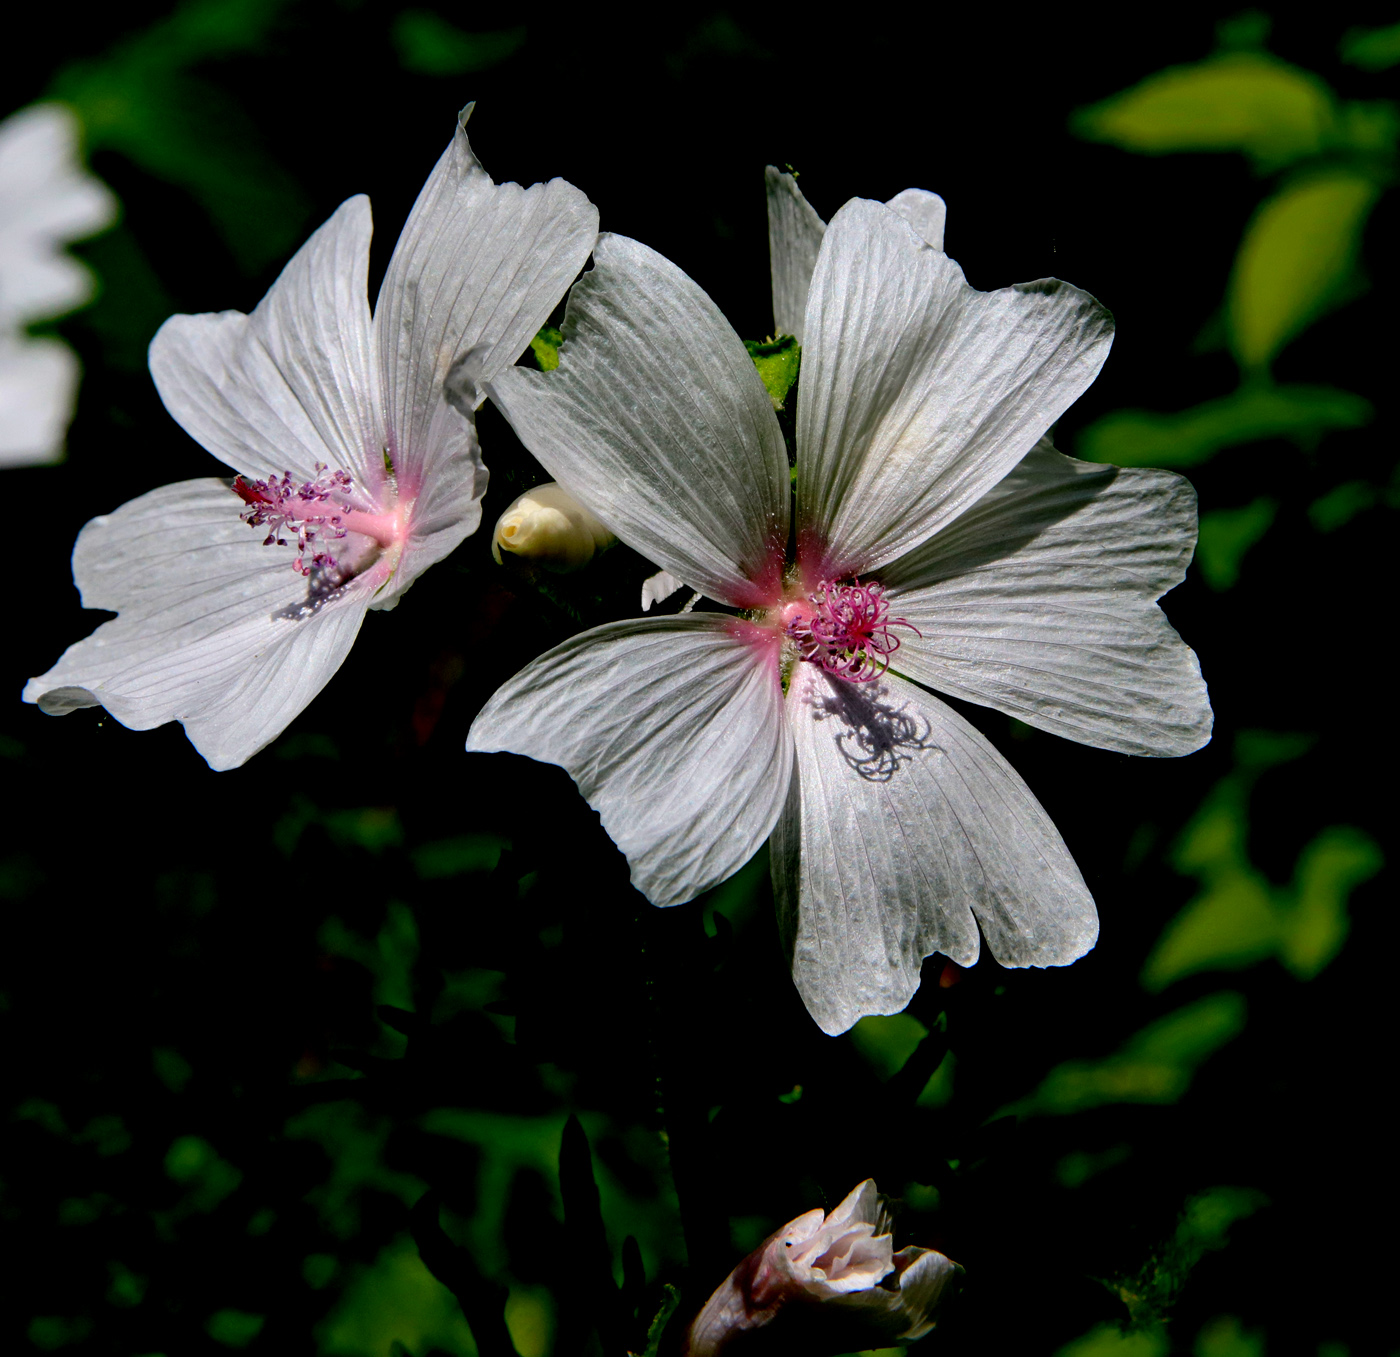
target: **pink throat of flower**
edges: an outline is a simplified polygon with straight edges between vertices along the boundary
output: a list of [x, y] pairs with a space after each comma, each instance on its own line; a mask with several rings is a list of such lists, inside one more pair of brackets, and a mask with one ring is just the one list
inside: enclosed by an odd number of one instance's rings
[[[250, 526], [269, 529], [263, 545], [297, 546], [293, 569], [301, 575], [310, 575], [313, 570], [332, 572], [338, 567], [335, 556], [327, 549], [330, 542], [342, 540], [357, 526], [350, 520], [366, 516], [355, 512], [351, 500], [353, 480], [345, 471], [332, 471], [323, 463], [317, 463], [315, 480], [295, 483], [289, 472], [263, 480], [246, 481], [242, 476], [235, 478], [232, 489], [246, 505], [239, 516]], [[305, 558], [311, 552], [310, 564]]]
[[882, 585], [873, 583], [822, 581], [809, 596], [806, 606], [799, 606], [785, 627], [785, 634], [797, 647], [801, 658], [844, 680], [865, 683], [879, 678], [889, 667], [890, 657], [901, 644], [890, 628], [903, 627], [921, 635], [905, 618], [892, 618]]

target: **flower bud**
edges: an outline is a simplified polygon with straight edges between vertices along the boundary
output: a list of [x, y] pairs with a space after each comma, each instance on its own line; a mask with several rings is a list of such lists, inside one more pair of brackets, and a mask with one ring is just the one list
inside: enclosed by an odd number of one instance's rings
[[595, 554], [612, 545], [616, 539], [606, 527], [557, 483], [551, 482], [536, 487], [519, 496], [498, 519], [493, 535], [492, 552], [497, 564], [502, 562], [502, 549], [558, 573], [575, 571], [588, 564]]
[[707, 1302], [688, 1330], [686, 1357], [792, 1352], [811, 1357], [882, 1347], [919, 1338], [934, 1328], [933, 1313], [950, 1281], [963, 1270], [939, 1252], [911, 1246], [894, 1253], [888, 1218], [872, 1180], [865, 1180], [828, 1216], [815, 1209], [790, 1222], [741, 1262]]

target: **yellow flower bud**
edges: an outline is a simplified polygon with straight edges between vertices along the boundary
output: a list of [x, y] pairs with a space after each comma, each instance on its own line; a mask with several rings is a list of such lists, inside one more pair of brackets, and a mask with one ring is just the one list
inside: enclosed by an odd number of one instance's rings
[[588, 564], [595, 555], [612, 545], [616, 539], [603, 524], [557, 483], [551, 482], [536, 487], [517, 498], [497, 520], [492, 542], [492, 554], [498, 564], [502, 561], [502, 549], [558, 573], [575, 571]]

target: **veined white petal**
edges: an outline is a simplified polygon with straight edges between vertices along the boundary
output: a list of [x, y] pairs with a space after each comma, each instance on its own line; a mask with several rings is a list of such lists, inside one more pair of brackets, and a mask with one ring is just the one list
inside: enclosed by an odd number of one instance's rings
[[62, 459], [67, 426], [72, 416], [80, 373], [78, 358], [68, 346], [51, 338], [17, 340], [0, 334], [0, 467], [52, 463]]
[[234, 311], [170, 317], [157, 333], [150, 347], [150, 369], [165, 405], [175, 419], [210, 452], [243, 474], [261, 478], [287, 471], [309, 480], [318, 461], [347, 471], [354, 479], [363, 508], [375, 508], [374, 496], [384, 477], [381, 428], [371, 350], [366, 278], [371, 222], [368, 198], [350, 198], [300, 248], [251, 316]]
[[1198, 661], [1156, 605], [1159, 597], [1182, 580], [1196, 540], [1196, 496], [1186, 479], [1167, 471], [1095, 465], [1062, 456], [1044, 439], [1009, 475], [942, 531], [880, 572], [893, 614], [909, 619], [922, 636], [899, 632], [902, 644], [892, 663], [900, 672], [949, 694], [996, 708], [1039, 727], [1088, 744], [1133, 754], [1182, 755], [1209, 740], [1213, 715]]
[[197, 748], [216, 771], [239, 766], [278, 735], [323, 687], [348, 653], [382, 571], [373, 568], [314, 610], [307, 608], [308, 584], [290, 568], [291, 549], [266, 548], [238, 517], [239, 501], [219, 480], [195, 480], [162, 487], [88, 523], [74, 550], [74, 572], [85, 606], [117, 611], [120, 615], [66, 651], [52, 670], [28, 683], [23, 698], [57, 714], [98, 703], [129, 728], [144, 730], [178, 719]]
[[938, 194], [926, 190], [909, 188], [887, 201], [886, 205], [904, 218], [928, 245], [937, 250], [943, 250], [946, 204]]
[[1097, 918], [1090, 895], [1058, 832], [1022, 780], [986, 740], [944, 704], [892, 674], [869, 684], [846, 684], [803, 662], [793, 669], [786, 702], [797, 752], [796, 773], [772, 841], [772, 870], [778, 915], [799, 992], [816, 1022], [830, 1034], [844, 1032], [862, 1016], [900, 1012], [917, 988], [921, 960], [937, 951], [962, 965], [972, 965], [979, 953], [978, 924], [996, 961], [1007, 966], [1064, 965], [1089, 951], [1097, 937]]
[[767, 393], [740, 340], [706, 293], [670, 261], [636, 241], [605, 233], [599, 237], [594, 266], [571, 290], [558, 369], [545, 373], [509, 368], [491, 385], [491, 394], [537, 460], [622, 541], [710, 597], [738, 607], [763, 606], [778, 592], [787, 537], [790, 482], [784, 442]]
[[10, 328], [65, 312], [89, 300], [94, 283], [88, 268], [63, 250], [63, 244], [95, 233], [111, 223], [117, 215], [118, 203], [103, 183], [83, 169], [78, 153], [79, 127], [71, 108], [48, 102], [24, 108], [0, 122], [0, 328]]
[[793, 176], [770, 165], [765, 170], [768, 211], [768, 227], [775, 334], [792, 334], [801, 342], [808, 288], [826, 226], [801, 192]]
[[828, 227], [809, 294], [797, 428], [799, 540], [806, 574], [829, 578], [872, 570], [913, 549], [992, 487], [1020, 460], [1097, 374], [1111, 344], [1112, 318], [1091, 296], [1054, 279], [982, 294], [968, 286], [958, 266], [920, 238], [898, 212], [866, 200], [852, 200]]
[[664, 601], [685, 586], [683, 582], [667, 572], [662, 570], [644, 580], [641, 593], [641, 607], [643, 612], [647, 612], [654, 606]]
[[[597, 236], [598, 211], [580, 190], [560, 179], [526, 189], [515, 183], [494, 184], [472, 151], [465, 131], [471, 105], [460, 113], [454, 137], [421, 190], [390, 260], [374, 316], [382, 383], [399, 475], [415, 485], [467, 474], [461, 427], [484, 396], [483, 384], [516, 361], [583, 266]], [[444, 389], [454, 369], [471, 355], [471, 379], [457, 382], [452, 406]]]
[[[803, 343], [805, 311], [810, 282], [827, 226], [802, 194], [794, 176], [769, 165], [765, 172], [768, 208], [768, 223], [775, 334], [791, 334]], [[910, 188], [901, 192], [885, 204], [900, 214], [934, 248], [942, 250], [946, 209], [943, 198], [933, 192]]]
[[682, 904], [727, 878], [752, 856], [768, 837], [787, 791], [792, 765], [792, 739], [787, 728], [774, 647], [763, 648], [742, 638], [743, 623], [714, 613], [617, 622], [580, 634], [536, 660], [498, 690], [471, 726], [467, 750], [514, 752], [565, 768], [629, 862], [633, 884], [656, 905]]

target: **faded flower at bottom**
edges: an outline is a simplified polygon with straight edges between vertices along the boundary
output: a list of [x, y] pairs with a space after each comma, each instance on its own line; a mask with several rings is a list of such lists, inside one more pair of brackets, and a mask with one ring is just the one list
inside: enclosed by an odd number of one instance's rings
[[963, 1270], [941, 1253], [914, 1246], [893, 1252], [889, 1221], [872, 1179], [858, 1185], [830, 1215], [814, 1209], [786, 1225], [740, 1263], [700, 1311], [687, 1334], [686, 1357], [798, 1350], [813, 1357], [912, 1341], [934, 1328], [934, 1313], [949, 1283]]

